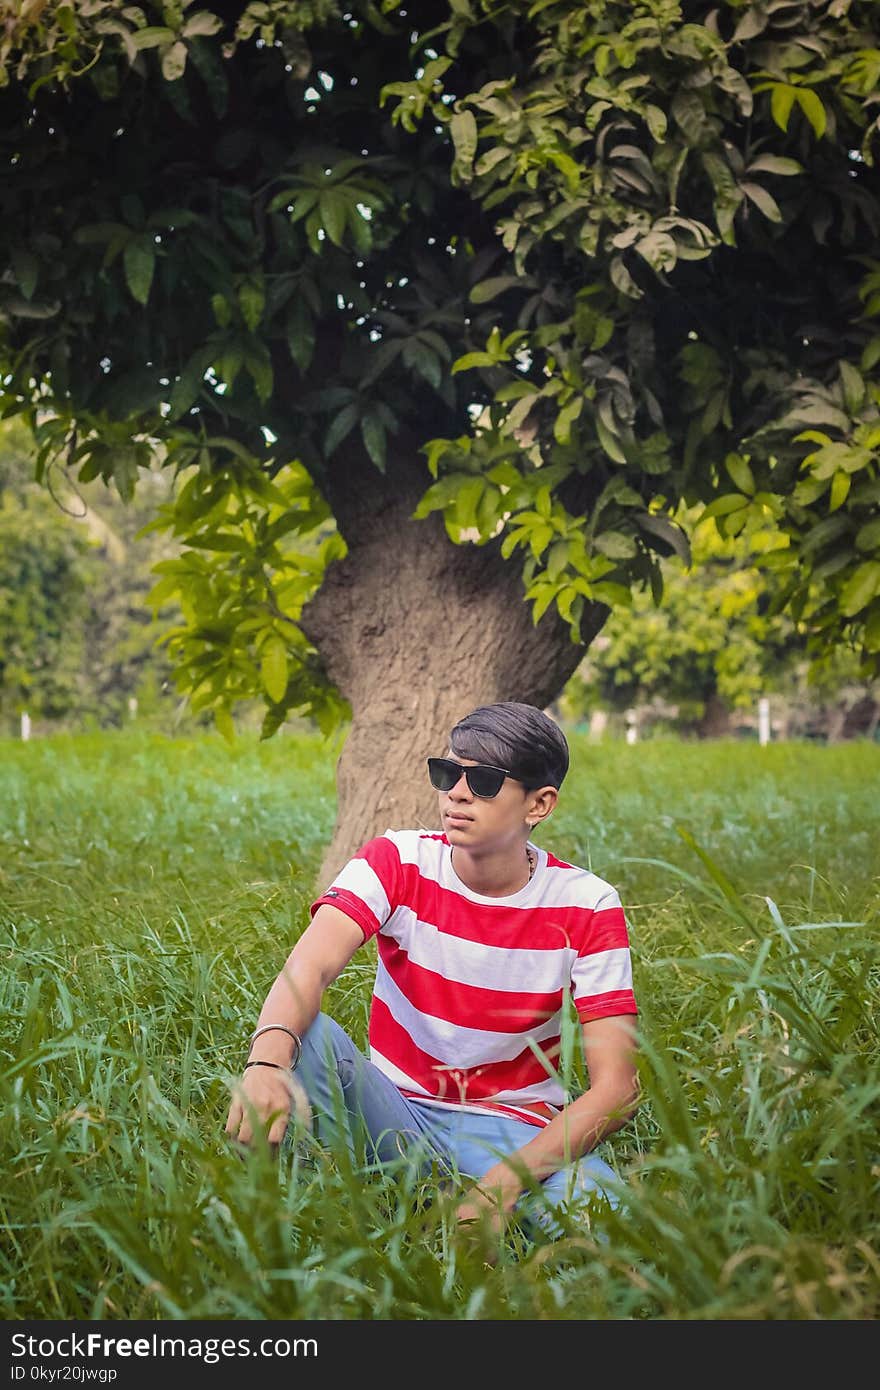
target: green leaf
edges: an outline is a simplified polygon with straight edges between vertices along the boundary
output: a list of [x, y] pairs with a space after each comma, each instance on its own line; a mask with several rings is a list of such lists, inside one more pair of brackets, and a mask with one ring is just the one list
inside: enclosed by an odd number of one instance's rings
[[244, 353], [244, 365], [252, 379], [259, 399], [263, 404], [269, 399], [272, 393], [274, 382], [274, 376], [271, 357], [263, 343], [252, 340], [252, 348]]
[[233, 718], [229, 708], [224, 705], [215, 707], [214, 714], [215, 727], [227, 743], [232, 744], [235, 739], [235, 728]]
[[211, 305], [216, 323], [221, 327], [228, 327], [232, 319], [232, 312], [229, 301], [223, 293], [218, 292], [211, 296]]
[[571, 426], [581, 414], [584, 403], [584, 396], [577, 396], [561, 409], [556, 418], [553, 431], [555, 440], [561, 444], [569, 444], [571, 437]]
[[599, 441], [604, 452], [615, 462], [623, 464], [627, 462], [626, 456], [617, 437], [611, 432], [597, 415], [594, 422]]
[[795, 175], [803, 172], [803, 167], [797, 160], [787, 157], [764, 154], [752, 160], [748, 167], [748, 173], [757, 172], [766, 172], [783, 176]]
[[813, 526], [801, 542], [800, 550], [803, 555], [809, 555], [814, 551], [818, 551], [837, 539], [842, 533], [848, 529], [848, 523], [845, 517], [838, 514], [827, 518]]
[[483, 154], [474, 166], [474, 172], [476, 176], [482, 176], [489, 173], [504, 161], [512, 161], [515, 152], [504, 146], [497, 146]]
[[242, 367], [244, 360], [244, 353], [240, 346], [234, 340], [230, 340], [216, 357], [214, 367], [219, 379], [229, 387], [233, 385]]
[[781, 130], [787, 131], [788, 123], [797, 92], [797, 89], [789, 85], [778, 83], [773, 86], [771, 92], [771, 114], [774, 121]]
[[416, 339], [412, 339], [404, 345], [402, 356], [403, 365], [415, 371], [433, 386], [436, 391], [440, 389], [443, 374], [441, 362], [435, 353], [423, 343]]
[[473, 175], [473, 163], [478, 141], [478, 132], [475, 117], [470, 110], [454, 113], [450, 121], [450, 129], [455, 149], [455, 157], [452, 168], [453, 178], [461, 182], [469, 182]]
[[827, 115], [823, 103], [814, 91], [803, 88], [794, 89], [796, 101], [812, 127], [817, 139], [821, 139], [825, 132], [827, 125]]
[[324, 452], [329, 457], [353, 429], [360, 416], [360, 405], [356, 402], [352, 402], [341, 410], [332, 422], [326, 434], [324, 442]]
[[485, 480], [481, 477], [471, 479], [459, 488], [454, 498], [454, 514], [457, 524], [463, 528], [477, 528], [477, 508], [485, 487]]
[[749, 497], [738, 494], [726, 494], [716, 499], [706, 507], [701, 515], [700, 520], [704, 520], [710, 518], [727, 516], [749, 505]]
[[856, 548], [863, 552], [872, 551], [880, 547], [880, 518], [876, 518], [864, 524], [857, 533], [855, 539]]
[[597, 535], [594, 541], [595, 549], [610, 559], [619, 560], [633, 559], [637, 552], [637, 547], [631, 536], [615, 531], [608, 531]]
[[831, 485], [829, 503], [829, 511], [833, 513], [841, 507], [849, 494], [851, 483], [851, 478], [849, 474], [839, 470], [834, 476]]
[[331, 241], [339, 248], [343, 245], [344, 235], [349, 206], [347, 198], [342, 194], [327, 190], [319, 199], [319, 209], [322, 225]]
[[644, 111], [644, 117], [652, 137], [658, 143], [664, 143], [667, 131], [667, 117], [663, 110], [658, 106], [647, 104]]
[[852, 617], [859, 613], [880, 591], [880, 561], [872, 560], [860, 564], [844, 585], [840, 598], [840, 609], [845, 616]]
[[615, 287], [627, 298], [638, 299], [643, 297], [644, 291], [636, 284], [625, 263], [621, 256], [614, 256], [611, 260], [609, 268], [610, 277]]
[[471, 302], [478, 304], [489, 302], [505, 291], [512, 288], [527, 288], [532, 282], [520, 276], [508, 275], [502, 275], [485, 280], [473, 287], [469, 296]]
[[254, 333], [262, 317], [265, 305], [265, 293], [263, 284], [259, 281], [253, 280], [247, 280], [239, 287], [237, 296], [242, 315], [249, 330]]
[[162, 26], [149, 26], [142, 29], [133, 36], [134, 45], [138, 50], [169, 45], [175, 40], [175, 32], [170, 28]]
[[642, 530], [652, 533], [669, 544], [686, 566], [690, 566], [692, 557], [688, 540], [683, 530], [668, 518], [654, 513], [637, 513], [635, 519]]
[[866, 385], [861, 373], [847, 361], [840, 361], [839, 369], [847, 408], [852, 415], [856, 415], [862, 407], [866, 393]]
[[750, 467], [745, 458], [734, 453], [729, 453], [725, 459], [725, 467], [732, 480], [738, 489], [749, 496], [753, 496], [756, 490], [755, 480]]
[[660, 231], [653, 230], [635, 244], [635, 249], [651, 266], [657, 273], [664, 273], [674, 269], [677, 259], [677, 248], [674, 239], [667, 233]]
[[866, 373], [870, 373], [873, 368], [880, 359], [880, 336], [875, 336], [868, 343], [863, 350], [860, 360], [861, 370]]
[[187, 58], [187, 48], [185, 42], [177, 41], [162, 53], [161, 68], [162, 74], [166, 81], [171, 82], [178, 80], [184, 74]]
[[197, 535], [191, 534], [186, 537], [186, 545], [195, 549], [228, 554], [250, 554], [251, 547], [246, 539], [242, 536], [216, 530], [209, 530]]
[[364, 416], [361, 421], [361, 432], [364, 444], [368, 454], [374, 464], [383, 474], [386, 466], [386, 435], [385, 428], [381, 420], [374, 414], [370, 413]]
[[880, 601], [872, 605], [865, 619], [864, 638], [865, 648], [870, 652], [880, 652]]
[[593, 597], [611, 607], [618, 606], [630, 607], [632, 603], [632, 595], [631, 590], [621, 584], [611, 581], [602, 581], [592, 586]]
[[126, 279], [131, 294], [138, 303], [146, 305], [149, 297], [155, 266], [155, 250], [150, 242], [138, 237], [129, 241], [123, 252], [123, 261]]
[[756, 205], [768, 220], [779, 224], [784, 219], [777, 203], [770, 193], [760, 185], [748, 181], [740, 185], [742, 191], [749, 200]]
[[533, 622], [536, 626], [556, 596], [555, 586], [550, 584], [543, 585], [538, 595], [533, 602], [532, 615]]
[[680, 86], [672, 101], [672, 115], [685, 137], [688, 145], [699, 148], [706, 144], [710, 128], [705, 105], [698, 92]]
[[188, 18], [184, 24], [181, 33], [187, 38], [212, 35], [222, 28], [223, 21], [215, 14], [203, 10], [196, 12]]
[[10, 249], [10, 258], [17, 283], [25, 299], [31, 301], [37, 284], [39, 275], [39, 262], [36, 256], [28, 250], [19, 246], [15, 246]]
[[299, 297], [292, 306], [287, 321], [287, 341], [291, 357], [303, 373], [307, 370], [313, 357], [316, 338], [314, 322], [303, 300]]
[[452, 365], [451, 374], [456, 374], [461, 371], [468, 370], [478, 366], [493, 366], [497, 364], [497, 358], [491, 353], [484, 351], [474, 351], [464, 355], [456, 360]]
[[173, 388], [170, 396], [171, 418], [176, 419], [190, 409], [195, 402], [203, 386], [205, 374], [213, 356], [212, 350], [204, 349], [191, 357]]
[[288, 655], [286, 643], [278, 634], [273, 633], [263, 643], [260, 650], [260, 675], [263, 688], [273, 702], [278, 703], [282, 701], [287, 691], [288, 679]]

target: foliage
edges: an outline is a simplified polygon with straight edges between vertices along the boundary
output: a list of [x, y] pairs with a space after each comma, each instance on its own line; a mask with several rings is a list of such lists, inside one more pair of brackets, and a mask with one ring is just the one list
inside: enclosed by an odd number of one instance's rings
[[[74, 0], [60, 7], [22, 5], [2, 36], [7, 83], [0, 96], [5, 165], [0, 255], [6, 412], [26, 410], [37, 425], [42, 466], [60, 456], [80, 478], [111, 477], [126, 496], [158, 447], [170, 469], [197, 469], [201, 479], [175, 514], [176, 535], [198, 550], [177, 578], [198, 576], [179, 646], [183, 678], [204, 706], [222, 710], [260, 681], [272, 728], [291, 707], [332, 722], [344, 712], [298, 624], [302, 603], [341, 544], [337, 539], [294, 584], [295, 556], [277, 553], [264, 533], [292, 511], [296, 535], [322, 538], [329, 505], [350, 487], [377, 486], [422, 449], [433, 478], [416, 515], [442, 511], [451, 539], [495, 543], [520, 564], [535, 620], [552, 605], [579, 638], [586, 613], [629, 603], [634, 589], [661, 590], [663, 557], [688, 550], [674, 516], [682, 499], [729, 536], [775, 527], [778, 543], [754, 556], [777, 586], [776, 606], [807, 626], [819, 646], [852, 641], [874, 669], [880, 661], [878, 331], [877, 49], [867, 0], [727, 0], [723, 3], [428, 0], [415, 18], [391, 0], [195, 4], [180, 0]], [[240, 519], [238, 551], [229, 550], [230, 519]]]
[[[877, 63], [868, 5], [770, 2], [751, 5], [598, 4], [534, 6], [531, 15], [541, 31], [530, 84], [501, 80], [458, 98], [452, 116], [435, 97], [431, 115], [449, 124], [458, 155], [452, 173], [484, 207], [500, 209], [499, 227], [513, 273], [479, 285], [474, 298], [519, 294], [519, 332], [492, 335], [483, 352], [460, 357], [452, 370], [481, 369], [495, 392], [487, 451], [527, 430], [535, 436], [552, 485], [566, 472], [602, 473], [604, 485], [580, 525], [545, 491], [543, 507], [507, 520], [506, 549], [530, 549], [527, 571], [537, 608], [555, 601], [568, 614], [594, 592], [584, 550], [645, 578], [644, 548], [683, 549], [664, 513], [672, 499], [703, 504], [723, 537], [779, 526], [778, 545], [757, 547], [754, 559], [782, 582], [776, 608], [788, 605], [824, 642], [857, 628], [874, 665], [880, 648], [880, 533], [874, 515], [878, 495], [878, 265], [872, 256], [880, 217], [876, 170]], [[532, 325], [549, 281], [566, 288], [556, 323]], [[450, 52], [485, 10], [469, 6], [454, 15], [447, 33]], [[450, 468], [473, 448], [468, 439], [445, 450]], [[428, 499], [448, 506], [448, 479]], [[484, 511], [486, 527], [494, 525], [504, 502]], [[810, 580], [823, 583], [816, 603]], [[647, 577], [659, 588], [656, 562]]]
[[[542, 833], [561, 857], [587, 863], [620, 886], [631, 922], [644, 1049], [644, 1105], [604, 1153], [626, 1184], [623, 1208], [572, 1222], [564, 1240], [526, 1244], [513, 1237], [489, 1269], [453, 1227], [454, 1198], [402, 1169], [366, 1180], [342, 1153], [239, 1162], [221, 1133], [228, 1099], [261, 998], [307, 919], [313, 872], [332, 823], [333, 765], [320, 738], [285, 734], [278, 741], [144, 738], [129, 733], [8, 745], [0, 759], [1, 927], [7, 961], [0, 1039], [3, 1169], [0, 1301], [6, 1319], [311, 1319], [332, 1321], [363, 1320], [876, 1320], [877, 1314], [877, 886], [870, 839], [879, 814], [880, 747], [729, 746], [667, 743], [599, 750], [572, 736], [572, 770], [557, 812]], [[328, 1009], [363, 1042], [375, 957], [365, 947], [330, 992]]]
[[171, 625], [175, 610], [168, 604], [151, 615], [146, 598], [154, 582], [151, 566], [170, 554], [167, 540], [153, 537], [135, 544], [135, 535], [168, 491], [166, 480], [154, 474], [143, 479], [138, 502], [126, 505], [98, 480], [72, 490], [63, 474], [50, 477], [49, 489], [34, 482], [33, 440], [17, 421], [0, 424], [0, 717], [7, 728], [17, 727], [19, 713], [25, 709], [33, 719], [79, 727], [119, 724], [130, 717], [128, 700], [136, 699], [140, 719], [165, 711], [167, 724], [173, 722], [174, 710], [162, 691], [172, 680], [168, 661], [156, 643]]
[[[232, 480], [194, 469], [146, 530], [167, 531], [187, 541], [181, 553], [158, 562], [153, 571], [160, 576], [149, 597], [157, 613], [170, 600], [179, 600], [182, 618], [163, 638], [175, 656], [174, 680], [187, 693], [193, 714], [215, 705], [218, 682], [226, 695], [216, 712], [217, 725], [227, 738], [235, 732], [228, 703], [248, 699], [261, 689], [268, 707], [263, 723], [264, 736], [274, 732], [292, 706], [309, 716], [328, 734], [344, 719], [347, 707], [332, 690], [324, 689], [313, 651], [297, 624], [303, 605], [319, 586], [326, 564], [345, 549], [332, 525], [321, 527], [328, 517], [327, 508], [317, 509], [311, 481], [300, 464], [291, 464], [268, 479], [256, 469]], [[289, 536], [304, 536], [305, 545], [296, 551], [289, 548]], [[211, 561], [212, 554], [225, 557], [222, 567]]]
[[807, 706], [834, 699], [858, 681], [858, 661], [845, 646], [830, 649], [821, 663], [807, 660], [805, 641], [787, 611], [774, 611], [766, 572], [749, 564], [754, 537], [720, 538], [710, 520], [694, 528], [691, 567], [673, 557], [663, 562], [664, 603], [658, 608], [648, 593], [635, 592], [632, 607], [613, 615], [566, 688], [564, 703], [567, 712], [579, 717], [593, 707], [622, 711], [635, 706], [656, 703], [677, 708], [677, 722], [690, 726], [702, 718], [710, 702], [717, 698], [727, 710], [754, 709], [759, 697], [778, 693]]
[[85, 622], [88, 611], [88, 585], [92, 574], [87, 537], [60, 523], [56, 506], [44, 492], [38, 491], [19, 499], [10, 487], [0, 484], [0, 721], [9, 726], [23, 711], [34, 717], [58, 718], [79, 703], [85, 654]]

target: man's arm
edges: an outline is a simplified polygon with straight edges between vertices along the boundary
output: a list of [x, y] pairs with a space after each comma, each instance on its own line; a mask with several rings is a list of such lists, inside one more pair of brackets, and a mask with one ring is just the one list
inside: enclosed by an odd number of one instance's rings
[[[271, 1023], [280, 1024], [301, 1037], [317, 1016], [325, 989], [337, 978], [364, 940], [362, 928], [337, 907], [324, 903], [319, 907], [266, 996], [256, 1027]], [[288, 1123], [293, 1095], [289, 1076], [273, 1067], [256, 1067], [247, 1069], [238, 1085], [229, 1111], [224, 1132], [245, 1145], [253, 1139], [252, 1116], [263, 1126], [271, 1120], [267, 1136], [270, 1145], [280, 1143]], [[249, 1059], [270, 1062], [287, 1069], [293, 1058], [294, 1040], [279, 1028], [261, 1034], [255, 1041]]]
[[458, 1209], [459, 1220], [475, 1220], [491, 1205], [499, 1211], [510, 1212], [524, 1189], [523, 1169], [539, 1182], [591, 1151], [601, 1139], [621, 1128], [637, 1110], [640, 1089], [636, 1064], [636, 1042], [635, 1019], [630, 1015], [620, 1015], [587, 1022], [582, 1025], [585, 1054], [590, 1081], [589, 1089], [569, 1105], [524, 1146], [490, 1168], [479, 1181], [478, 1186]]

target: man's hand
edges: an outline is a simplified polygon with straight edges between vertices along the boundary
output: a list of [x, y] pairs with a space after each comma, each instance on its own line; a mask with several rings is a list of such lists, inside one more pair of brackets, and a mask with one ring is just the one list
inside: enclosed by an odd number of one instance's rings
[[456, 1210], [456, 1218], [461, 1228], [468, 1229], [476, 1236], [483, 1248], [481, 1252], [486, 1263], [495, 1263], [497, 1256], [497, 1240], [503, 1233], [522, 1190], [521, 1180], [507, 1165], [500, 1163], [490, 1168], [469, 1191]]
[[499, 1234], [505, 1228], [508, 1215], [493, 1196], [482, 1191], [480, 1187], [474, 1187], [456, 1209], [456, 1218], [460, 1226], [477, 1224], [488, 1233]]
[[238, 1144], [247, 1147], [254, 1141], [254, 1125], [267, 1130], [266, 1137], [270, 1148], [277, 1148], [282, 1141], [291, 1118], [296, 1118], [306, 1129], [311, 1129], [311, 1110], [305, 1090], [290, 1070], [267, 1067], [250, 1067], [236, 1084], [224, 1132]]

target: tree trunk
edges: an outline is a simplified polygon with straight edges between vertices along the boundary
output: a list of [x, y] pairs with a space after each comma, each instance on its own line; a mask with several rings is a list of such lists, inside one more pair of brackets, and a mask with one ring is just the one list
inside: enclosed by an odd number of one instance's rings
[[731, 725], [730, 711], [726, 704], [714, 691], [706, 701], [703, 715], [699, 722], [697, 731], [700, 738], [711, 738], [724, 737], [729, 734]]
[[497, 545], [452, 544], [439, 515], [412, 521], [412, 512], [427, 483], [423, 464], [417, 469], [389, 466], [389, 477], [351, 471], [324, 486], [349, 549], [346, 557], [329, 568], [321, 589], [303, 613], [302, 627], [321, 655], [327, 675], [352, 705], [352, 722], [337, 768], [337, 822], [319, 874], [320, 889], [363, 842], [388, 828], [437, 827], [437, 795], [429, 786], [425, 758], [446, 752], [450, 727], [477, 705], [514, 699], [543, 708], [560, 693], [609, 611], [597, 604], [582, 626], [586, 644], [573, 643], [567, 626], [549, 610], [535, 626], [521, 586], [521, 560], [503, 561]]

